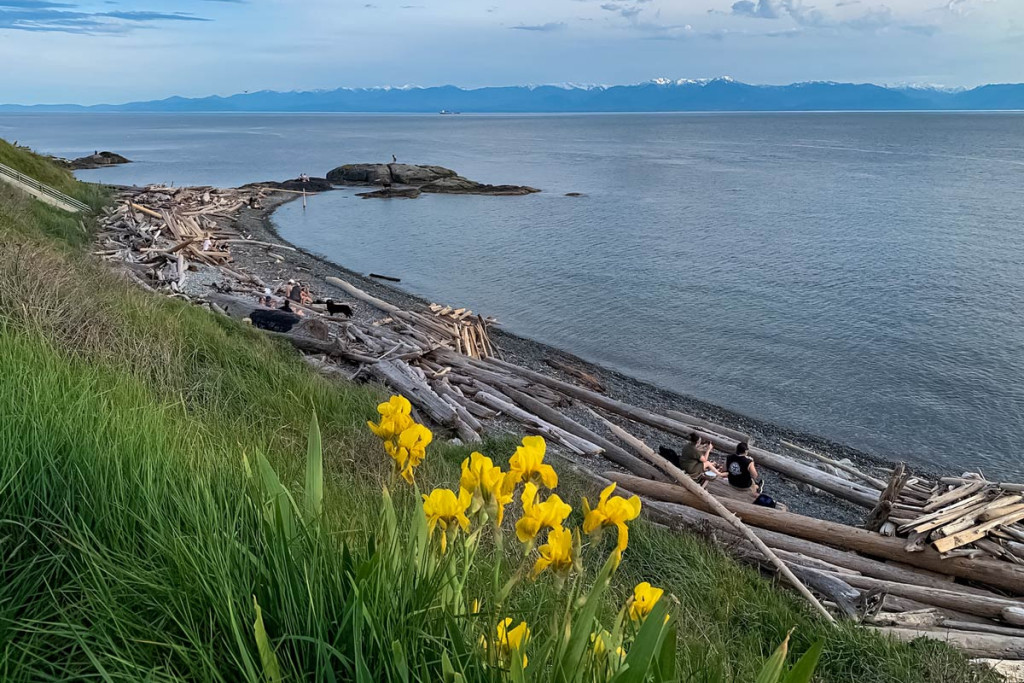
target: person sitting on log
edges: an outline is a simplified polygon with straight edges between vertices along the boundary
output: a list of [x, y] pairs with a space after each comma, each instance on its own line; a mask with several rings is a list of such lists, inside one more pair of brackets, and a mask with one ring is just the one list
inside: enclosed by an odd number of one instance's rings
[[715, 464], [708, 459], [712, 445], [707, 443], [702, 449], [698, 434], [694, 433], [689, 436], [689, 441], [683, 446], [682, 451], [679, 455], [672, 449], [664, 447], [659, 448], [660, 454], [700, 484], [706, 485], [708, 478], [707, 473], [713, 473], [717, 476], [721, 474]]
[[736, 488], [750, 490], [755, 497], [759, 492], [759, 487], [756, 481], [759, 475], [753, 460], [748, 453], [748, 445], [744, 442], [739, 442], [736, 447], [736, 453], [728, 456], [726, 462], [726, 467], [729, 484]]

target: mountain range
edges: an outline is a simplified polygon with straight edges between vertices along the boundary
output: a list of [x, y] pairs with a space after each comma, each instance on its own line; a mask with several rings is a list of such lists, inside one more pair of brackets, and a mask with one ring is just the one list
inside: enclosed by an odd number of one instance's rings
[[599, 112], [744, 111], [879, 111], [1024, 110], [1024, 84], [991, 84], [970, 89], [821, 82], [808, 82], [785, 85], [752, 85], [726, 78], [694, 80], [657, 79], [639, 84], [608, 86], [505, 86], [468, 89], [454, 86], [355, 88], [289, 92], [267, 91], [197, 98], [173, 97], [160, 100], [86, 106], [70, 104], [46, 105], [0, 105], [0, 111], [101, 112], [321, 112], [432, 113], [443, 111], [467, 113], [570, 113]]

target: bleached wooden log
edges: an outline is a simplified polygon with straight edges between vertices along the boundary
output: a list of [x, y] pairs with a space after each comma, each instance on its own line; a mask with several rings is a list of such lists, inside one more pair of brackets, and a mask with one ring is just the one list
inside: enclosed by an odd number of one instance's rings
[[158, 219], [162, 219], [161, 214], [153, 210], [139, 204], [129, 202], [129, 206], [134, 210], [145, 214]]
[[522, 392], [510, 386], [506, 386], [501, 388], [506, 395], [524, 409], [542, 418], [548, 422], [601, 447], [605, 458], [643, 477], [665, 481], [664, 475], [656, 468], [637, 458], [607, 439]]
[[[737, 442], [695, 428], [667, 417], [622, 402], [531, 370], [492, 358], [474, 362], [479, 367], [491, 367], [515, 373], [586, 403], [643, 424], [683, 437], [695, 433], [724, 452], [733, 452]], [[869, 508], [877, 503], [880, 492], [845, 480], [794, 460], [756, 448], [751, 448], [750, 453], [758, 464], [800, 481], [804, 481], [844, 499]]]
[[665, 414], [669, 417], [685, 424], [691, 425], [698, 428], [707, 430], [735, 440], [738, 442], [744, 442], [751, 446], [754, 442], [749, 435], [743, 432], [729, 428], [695, 416], [680, 411], [672, 410], [666, 410]]
[[883, 491], [887, 486], [887, 482], [873, 476], [867, 474], [853, 466], [826, 456], [788, 441], [782, 440], [782, 445], [796, 452], [834, 467], [847, 473], [867, 483], [872, 487]]
[[882, 612], [868, 619], [868, 623], [878, 626], [894, 626], [904, 628], [929, 628], [941, 625], [944, 619], [937, 608], [927, 608], [908, 612]]
[[[887, 563], [851, 552], [830, 547], [828, 539], [818, 542], [775, 531], [754, 527], [754, 532], [773, 548], [778, 548], [811, 556], [860, 572], [866, 576], [931, 588], [948, 590], [953, 587], [947, 580], [937, 579], [931, 574], [915, 571], [921, 568]], [[710, 530], [717, 534], [730, 533], [730, 528], [714, 515], [687, 505], [657, 501], [649, 498], [645, 505], [665, 523], [701, 533]], [[986, 563], [979, 569], [997, 585], [1016, 586], [1016, 590], [1021, 590], [1020, 574], [1014, 566], [1000, 562], [996, 563]], [[959, 563], [960, 567], [951, 567], [950, 570], [968, 573], [979, 561], [944, 560], [938, 559], [931, 570], [942, 572], [944, 568], [954, 563]], [[989, 591], [964, 585], [956, 584], [955, 589], [966, 594], [999, 597]], [[906, 564], [924, 558], [923, 554], [909, 556], [902, 554]], [[621, 482], [621, 477], [616, 477], [624, 488], [638, 494], [629, 485]], [[1010, 572], [1005, 571], [1004, 567], [1010, 567]], [[901, 554], [903, 549], [897, 545]]]
[[[982, 480], [985, 485], [1001, 489], [1005, 491], [1020, 493], [1024, 493], [1024, 484], [1018, 483], [994, 482]], [[959, 477], [944, 477], [939, 480], [945, 484], [954, 484], [975, 483], [979, 480]]]
[[972, 481], [963, 484], [953, 489], [931, 499], [928, 504], [924, 507], [924, 512], [928, 513], [970, 496], [985, 488], [986, 484], [982, 481]]
[[938, 539], [933, 542], [934, 547], [940, 552], [946, 552], [953, 549], [973, 542], [984, 537], [991, 530], [995, 529], [1001, 525], [1008, 524], [1024, 519], [1024, 510], [1015, 510], [1015, 511], [1001, 516], [952, 535]]
[[942, 618], [938, 625], [947, 628], [955, 630], [981, 632], [1015, 637], [1024, 638], [1024, 629], [1008, 626], [1004, 626], [994, 623], [979, 623], [971, 621], [961, 621], [953, 619], [948, 619]]
[[[833, 572], [837, 574], [860, 574], [860, 572], [810, 556], [773, 547], [774, 550], [778, 556], [789, 564], [796, 564], [814, 569]], [[769, 547], [772, 547], [772, 543], [768, 543]]]
[[[806, 563], [785, 559], [785, 566], [805, 585], [821, 596], [838, 610], [843, 618], [852, 620], [859, 617], [858, 603], [860, 602], [861, 592], [840, 579], [834, 572], [827, 573]], [[732, 549], [734, 557], [772, 572], [776, 571], [774, 566], [758, 551], [751, 548], [747, 550]]]
[[318, 353], [350, 362], [371, 365], [376, 363], [376, 359], [346, 349], [337, 341], [327, 342], [286, 333], [282, 333], [260, 330], [268, 336], [284, 340], [293, 345], [296, 349], [309, 353]]
[[1006, 614], [1014, 615], [1018, 610], [1024, 610], [1024, 604], [1018, 601], [996, 597], [989, 597], [969, 594], [956, 590], [930, 588], [882, 580], [864, 576], [841, 575], [841, 578], [852, 586], [868, 590], [878, 588], [892, 594], [912, 599], [922, 603], [950, 609], [991, 619], [1006, 620]]
[[678, 483], [690, 494], [700, 500], [724, 520], [757, 549], [760, 554], [830, 623], [835, 623], [834, 618], [791, 570], [763, 541], [723, 504], [708, 493], [688, 475], [651, 449], [642, 441], [616, 425], [605, 420], [606, 427], [650, 462], [655, 465]]
[[471, 414], [467, 407], [468, 401], [455, 393], [443, 378], [440, 380], [434, 380], [431, 385], [435, 392], [453, 407], [462, 420], [476, 432], [482, 432], [483, 426], [477, 418]]
[[979, 493], [963, 499], [901, 525], [898, 530], [901, 534], [911, 531], [918, 531], [927, 532], [938, 528], [983, 508], [988, 504], [988, 497], [983, 493]]
[[551, 367], [566, 373], [582, 382], [590, 389], [603, 393], [607, 390], [603, 383], [595, 376], [571, 364], [556, 358], [551, 357], [547, 357], [543, 360]]
[[539, 417], [521, 409], [492, 387], [476, 382], [478, 393], [473, 397], [476, 401], [498, 412], [503, 413], [532, 429], [547, 438], [552, 439], [581, 455], [596, 456], [604, 452], [600, 446], [589, 442], [545, 421]]
[[368, 372], [390, 386], [419, 408], [432, 420], [441, 426], [454, 427], [460, 421], [454, 409], [435, 393], [426, 382], [420, 380], [402, 368], [405, 363], [399, 360], [385, 360], [368, 365]]
[[1024, 659], [1024, 638], [1017, 638], [999, 635], [960, 631], [940, 628], [932, 629], [906, 629], [894, 627], [869, 627], [901, 641], [910, 642], [919, 638], [927, 638], [945, 643], [972, 657], [1017, 660]]

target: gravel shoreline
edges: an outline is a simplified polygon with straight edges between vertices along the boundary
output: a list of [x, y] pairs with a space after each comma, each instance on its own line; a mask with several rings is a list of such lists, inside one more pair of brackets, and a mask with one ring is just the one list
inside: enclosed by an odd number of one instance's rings
[[[797, 431], [736, 413], [693, 397], [674, 393], [607, 368], [590, 363], [566, 352], [497, 328], [490, 335], [507, 360], [538, 371], [565, 379], [570, 379], [544, 363], [546, 357], [569, 362], [601, 379], [606, 384], [608, 396], [655, 411], [678, 410], [748, 433], [759, 446], [797, 458], [795, 454], [783, 448], [779, 441], [786, 440], [839, 459], [847, 458], [867, 471], [879, 474], [878, 468], [892, 468], [892, 461], [815, 435]], [[399, 288], [352, 271], [321, 256], [291, 245], [280, 237], [272, 219], [274, 211], [283, 204], [296, 199], [295, 195], [270, 194], [260, 209], [243, 208], [236, 221], [236, 228], [248, 238], [282, 245], [285, 250], [241, 243], [232, 245], [233, 260], [249, 272], [269, 283], [294, 278], [309, 284], [313, 296], [345, 298], [324, 282], [324, 278], [332, 275], [342, 277], [375, 296], [401, 307], [421, 308], [430, 303]], [[787, 505], [791, 511], [819, 518], [853, 524], [862, 523], [867, 511], [823, 493], [815, 493], [762, 467], [766, 492]], [[652, 445], [679, 446], [681, 440], [641, 425], [631, 425], [631, 430]], [[567, 415], [597, 432], [605, 431], [584, 408], [574, 405], [566, 410]], [[197, 294], [209, 293], [209, 285], [218, 278], [200, 272], [191, 280]], [[378, 313], [359, 303], [355, 308], [354, 319], [369, 321], [379, 318]], [[939, 477], [939, 472], [925, 470], [915, 465], [915, 473]], [[612, 469], [611, 463], [602, 463], [597, 469]], [[459, 302], [437, 302], [454, 305]]]

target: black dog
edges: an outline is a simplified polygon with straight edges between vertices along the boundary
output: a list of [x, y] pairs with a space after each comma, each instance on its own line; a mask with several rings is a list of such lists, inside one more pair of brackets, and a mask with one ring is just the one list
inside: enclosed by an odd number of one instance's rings
[[659, 454], [676, 467], [680, 467], [680, 462], [679, 455], [673, 449], [663, 446], [659, 446]]
[[302, 319], [288, 308], [284, 309], [272, 309], [274, 310], [260, 309], [255, 310], [248, 316], [253, 326], [257, 328], [275, 332], [287, 333]]
[[353, 313], [353, 309], [350, 305], [342, 303], [335, 303], [333, 299], [327, 299], [324, 303], [326, 304], [328, 313], [331, 315], [341, 315], [345, 317], [351, 317]]

